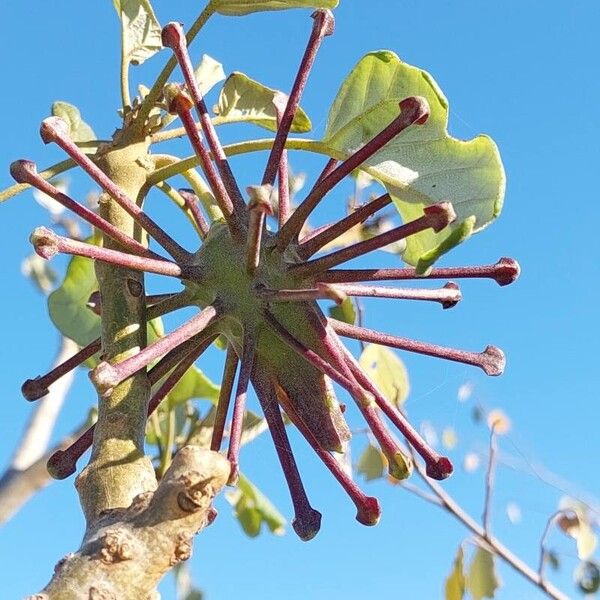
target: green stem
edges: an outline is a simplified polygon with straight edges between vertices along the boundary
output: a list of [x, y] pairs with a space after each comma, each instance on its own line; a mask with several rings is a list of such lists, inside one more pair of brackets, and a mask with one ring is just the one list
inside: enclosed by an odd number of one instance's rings
[[[151, 110], [158, 100], [163, 91], [163, 88], [174, 69], [177, 65], [177, 59], [172, 55], [169, 60], [155, 81], [143, 102], [136, 120], [143, 127]], [[186, 35], [187, 45], [189, 46], [214, 12], [210, 2], [203, 10], [191, 27]]]
[[[208, 185], [195, 169], [192, 167], [179, 173], [187, 180], [190, 186], [198, 197], [211, 221], [223, 219], [223, 216]], [[180, 158], [170, 155], [162, 154], [152, 156], [157, 171], [180, 163]], [[148, 177], [148, 185], [157, 185], [166, 178], [162, 178], [154, 182], [154, 173]]]
[[[171, 177], [182, 174], [198, 165], [198, 158], [194, 155], [185, 158], [162, 168], [158, 168], [149, 176], [148, 180], [149, 184], [154, 185]], [[286, 142], [286, 149], [310, 152], [329, 156], [342, 160], [346, 157], [343, 153], [335, 151], [324, 143], [316, 140], [297, 138], [289, 138]], [[227, 145], [222, 148], [228, 157], [262, 151], [270, 150], [274, 140], [270, 138], [245, 141]]]
[[[68, 159], [53, 165], [38, 174], [44, 179], [47, 180], [59, 174], [67, 171], [77, 166], [72, 159]], [[15, 184], [5, 189], [0, 192], [0, 203], [22, 192], [31, 187], [31, 184]]]
[[131, 100], [129, 88], [129, 68], [130, 62], [125, 50], [125, 28], [122, 24], [121, 29], [121, 53], [120, 76], [120, 81], [122, 105], [125, 112], [127, 107], [131, 107]]
[[173, 446], [175, 441], [175, 411], [172, 409], [168, 411], [168, 418], [167, 435], [161, 456], [161, 462], [159, 471], [161, 479], [164, 476], [172, 461]]
[[185, 215], [192, 225], [199, 236], [203, 236], [196, 223], [196, 222], [187, 206], [185, 200], [177, 190], [167, 183], [163, 181], [155, 186], [162, 192], [177, 206], [183, 211]]

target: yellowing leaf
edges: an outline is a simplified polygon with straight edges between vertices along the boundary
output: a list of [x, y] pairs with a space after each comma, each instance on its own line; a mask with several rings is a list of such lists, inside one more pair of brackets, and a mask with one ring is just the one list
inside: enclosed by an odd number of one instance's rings
[[459, 545], [453, 565], [453, 568], [445, 583], [445, 600], [463, 600], [465, 592], [464, 559], [464, 549]]
[[253, 12], [281, 10], [295, 8], [335, 8], [338, 4], [339, 0], [212, 0], [211, 6], [219, 13], [225, 15], [235, 16], [248, 14]]
[[[277, 121], [275, 108], [273, 103], [277, 90], [267, 87], [260, 83], [239, 72], [234, 72], [227, 79], [221, 91], [218, 103], [214, 108], [216, 115], [215, 124], [241, 122], [250, 122], [272, 131], [277, 130]], [[307, 114], [299, 107], [292, 122], [291, 131], [296, 132], [309, 132], [312, 126]]]
[[386, 465], [386, 461], [380, 449], [369, 443], [360, 457], [356, 468], [358, 473], [364, 476], [365, 480], [368, 481], [374, 480], [383, 477]]
[[496, 590], [501, 586], [501, 582], [498, 577], [495, 567], [495, 559], [494, 555], [484, 548], [478, 547], [472, 560], [466, 580], [466, 587], [474, 600], [480, 600], [483, 598], [493, 598]]
[[368, 54], [360, 60], [342, 85], [330, 110], [327, 128], [323, 143], [337, 153], [348, 155], [365, 144], [397, 117], [399, 101], [411, 96], [424, 96], [430, 107], [430, 115], [425, 125], [412, 125], [365, 162], [362, 168], [386, 186], [405, 221], [422, 216], [424, 206], [444, 201], [451, 201], [457, 214], [456, 222], [437, 234], [427, 231], [409, 237], [403, 258], [423, 272], [443, 253], [492, 222], [501, 211], [505, 188], [504, 170], [495, 144], [489, 137], [482, 135], [468, 141], [459, 140], [448, 135], [448, 102], [434, 80], [427, 72], [402, 62], [392, 51], [379, 51]]
[[351, 298], [347, 296], [340, 305], [333, 306], [329, 308], [329, 313], [330, 317], [349, 324], [354, 325], [356, 321], [356, 308]]
[[385, 347], [374, 344], [369, 344], [360, 356], [359, 362], [361, 366], [375, 383], [384, 396], [398, 407], [406, 400], [409, 392], [409, 383], [408, 374], [403, 362], [398, 358], [394, 352]]

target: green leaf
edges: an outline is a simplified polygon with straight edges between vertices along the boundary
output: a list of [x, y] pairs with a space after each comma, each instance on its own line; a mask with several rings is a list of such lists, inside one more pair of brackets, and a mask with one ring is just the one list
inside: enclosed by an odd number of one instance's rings
[[162, 48], [161, 35], [161, 27], [155, 15], [149, 0], [113, 0], [115, 9], [121, 20], [123, 53], [127, 61], [135, 65], [139, 65], [152, 56]]
[[329, 8], [331, 9], [337, 7], [339, 0], [212, 0], [211, 7], [217, 12], [223, 15], [236, 16], [262, 11], [270, 11], [297, 8]]
[[406, 399], [410, 389], [407, 370], [402, 361], [398, 358], [394, 352], [385, 347], [374, 344], [369, 344], [362, 353], [359, 360], [360, 365], [374, 382], [385, 397], [397, 406], [400, 406]]
[[360, 457], [356, 468], [358, 473], [364, 476], [366, 482], [381, 478], [383, 477], [386, 466], [386, 461], [380, 449], [369, 443]]
[[[81, 346], [85, 346], [100, 336], [100, 317], [94, 313], [86, 306], [91, 293], [99, 289], [95, 274], [93, 260], [75, 255], [70, 261], [67, 269], [65, 278], [60, 287], [50, 294], [48, 298], [48, 307], [51, 320], [60, 332], [73, 340]], [[98, 243], [99, 238], [89, 238], [88, 243]]]
[[220, 387], [214, 383], [199, 369], [193, 365], [183, 376], [169, 393], [169, 404], [172, 408], [194, 398], [201, 398], [210, 400], [213, 404], [217, 403], [219, 395]]
[[[431, 113], [425, 125], [413, 125], [403, 132], [367, 161], [362, 168], [385, 185], [405, 221], [421, 216], [424, 207], [442, 201], [451, 201], [458, 217], [455, 223], [438, 234], [426, 232], [408, 238], [404, 259], [415, 266], [422, 259], [421, 270], [432, 263], [438, 256], [466, 238], [470, 233], [479, 231], [496, 218], [501, 211], [505, 187], [504, 171], [496, 145], [489, 137], [482, 135], [466, 142], [447, 135], [448, 102], [429, 73], [401, 61], [392, 51], [379, 51], [368, 54], [360, 60], [342, 85], [329, 113], [328, 124], [323, 143], [335, 153], [348, 155], [374, 137], [398, 115], [398, 103], [409, 96], [423, 96], [428, 101]], [[472, 215], [475, 221], [466, 228], [463, 223]], [[457, 230], [460, 234], [449, 234]]]
[[[227, 79], [221, 91], [218, 103], [214, 110], [218, 116], [214, 123], [250, 122], [272, 131], [277, 129], [276, 113], [273, 101], [277, 90], [271, 89], [239, 72], [234, 72]], [[299, 107], [292, 122], [291, 131], [296, 132], [309, 132], [312, 126], [307, 114]]]
[[227, 496], [228, 500], [235, 506], [235, 515], [238, 519], [244, 530], [251, 537], [256, 537], [260, 532], [262, 524], [264, 522], [271, 532], [276, 535], [283, 535], [286, 522], [284, 518], [269, 500], [245, 476], [241, 475], [238, 482], [238, 489]]
[[494, 555], [484, 548], [478, 547], [472, 560], [467, 577], [466, 583], [473, 600], [480, 600], [483, 598], [493, 598], [496, 590], [502, 585], [496, 573]]
[[464, 551], [462, 545], [458, 547], [453, 566], [453, 568], [445, 583], [445, 600], [463, 600], [465, 592], [465, 585], [466, 585], [464, 573]]
[[[415, 239], [412, 246], [408, 237], [406, 249], [403, 254], [403, 258], [408, 262], [410, 262], [407, 257], [412, 253], [416, 257], [419, 253], [419, 257], [416, 263], [416, 273], [424, 276], [437, 259], [470, 237], [473, 233], [476, 221], [476, 216], [469, 216], [461, 223], [452, 228], [445, 237], [441, 234], [437, 234], [433, 233], [433, 236], [442, 236], [433, 241], [429, 244], [423, 244], [422, 239]], [[421, 247], [422, 251], [414, 249], [419, 246]], [[428, 232], [422, 232], [427, 235]]]
[[[69, 262], [64, 279], [60, 286], [48, 296], [48, 306], [50, 317], [53, 323], [62, 334], [71, 339], [81, 346], [86, 346], [101, 335], [101, 318], [90, 310], [87, 305], [91, 293], [98, 290], [98, 284], [95, 273], [94, 264], [91, 259], [78, 256], [74, 256]], [[161, 319], [157, 318], [147, 323], [148, 344], [165, 335]], [[85, 242], [98, 245], [101, 239], [100, 235], [89, 237]], [[96, 361], [90, 360], [85, 363], [92, 367]]]
[[218, 82], [225, 80], [226, 76], [222, 64], [217, 61], [205, 53], [199, 65], [195, 70], [194, 75], [203, 96], [207, 94]]
[[350, 297], [346, 297], [341, 304], [329, 308], [329, 313], [330, 317], [349, 324], [354, 325], [357, 317], [355, 305]]
[[75, 106], [63, 101], [55, 101], [51, 107], [51, 114], [62, 119], [68, 124], [70, 135], [74, 142], [85, 142], [97, 139], [97, 137], [92, 129], [86, 122], [82, 120], [80, 110]]

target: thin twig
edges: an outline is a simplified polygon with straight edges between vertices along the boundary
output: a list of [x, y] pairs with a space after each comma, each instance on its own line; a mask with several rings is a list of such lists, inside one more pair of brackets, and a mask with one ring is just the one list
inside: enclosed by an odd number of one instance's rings
[[495, 537], [487, 534], [483, 527], [470, 516], [439, 483], [427, 477], [423, 465], [415, 456], [414, 459], [415, 469], [424, 482], [438, 499], [442, 508], [448, 512], [474, 534], [478, 540], [488, 545], [492, 551], [509, 565], [517, 572], [527, 579], [554, 600], [570, 600], [567, 596], [551, 583], [547, 581], [518, 557]]
[[548, 520], [540, 540], [540, 553], [538, 569], [538, 573], [541, 580], [545, 581], [544, 567], [545, 567], [547, 552], [546, 547], [546, 543], [552, 528], [555, 523], [565, 512], [564, 510], [559, 510], [552, 514]]
[[491, 526], [492, 498], [494, 489], [497, 451], [497, 446], [496, 423], [494, 422], [491, 426], [489, 449], [489, 457], [488, 466], [486, 474], [486, 482], [484, 506], [482, 520], [485, 533], [488, 538], [491, 534]]

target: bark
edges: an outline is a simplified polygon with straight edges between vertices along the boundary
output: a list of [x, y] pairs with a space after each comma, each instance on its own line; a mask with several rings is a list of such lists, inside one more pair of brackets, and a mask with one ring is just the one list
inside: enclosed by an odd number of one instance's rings
[[186, 446], [178, 452], [156, 491], [139, 494], [127, 509], [117, 508], [107, 510], [89, 525], [80, 548], [75, 554], [68, 555], [57, 563], [53, 579], [40, 594], [31, 596], [28, 600], [143, 600], [157, 598], [156, 586], [165, 573], [178, 563], [191, 557], [193, 536], [211, 521], [210, 503], [229, 478], [230, 467], [228, 461], [220, 454], [194, 446]]

